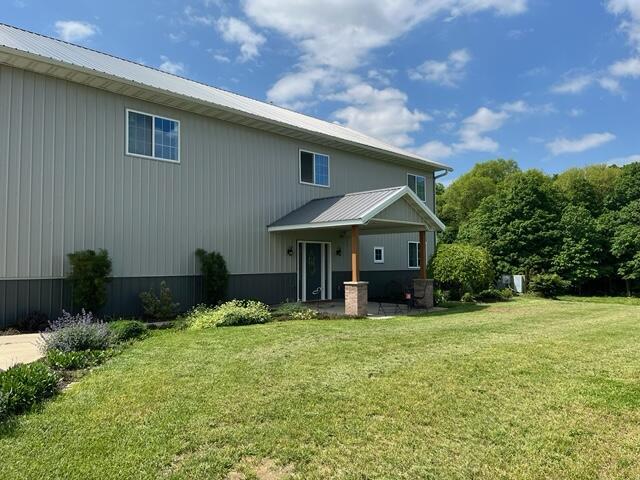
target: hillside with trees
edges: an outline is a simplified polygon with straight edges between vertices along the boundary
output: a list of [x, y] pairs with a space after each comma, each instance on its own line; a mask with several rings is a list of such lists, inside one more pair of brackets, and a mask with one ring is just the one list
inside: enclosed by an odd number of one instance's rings
[[514, 160], [498, 159], [480, 163], [446, 187], [439, 185], [437, 196], [437, 213], [448, 228], [439, 238], [439, 244], [467, 244], [484, 248], [491, 257], [497, 274], [523, 274], [529, 277], [538, 274], [558, 274], [576, 294], [630, 294], [639, 288], [640, 272], [640, 163], [632, 163], [622, 167], [598, 165], [569, 169], [557, 175], [548, 175], [538, 170], [522, 171]]

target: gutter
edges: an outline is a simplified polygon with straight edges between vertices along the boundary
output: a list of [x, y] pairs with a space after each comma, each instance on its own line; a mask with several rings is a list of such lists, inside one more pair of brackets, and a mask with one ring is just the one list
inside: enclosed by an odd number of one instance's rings
[[[440, 178], [444, 177], [445, 176], [452, 171], [454, 170], [450, 169], [444, 169], [441, 174], [436, 175], [437, 169], [434, 173], [433, 197], [433, 210], [437, 217], [436, 193], [436, 181]], [[437, 246], [438, 241], [438, 237], [436, 232], [434, 232], [434, 247]]]

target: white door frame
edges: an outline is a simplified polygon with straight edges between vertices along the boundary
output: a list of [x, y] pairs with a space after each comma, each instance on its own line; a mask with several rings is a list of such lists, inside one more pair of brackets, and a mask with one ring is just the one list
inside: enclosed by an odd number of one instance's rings
[[[305, 241], [297, 241], [296, 259], [297, 299], [299, 301], [306, 302], [306, 244], [319, 244], [322, 246], [321, 251], [321, 300], [332, 300], [332, 249], [331, 242], [321, 241]], [[299, 270], [302, 265], [302, 271]], [[297, 257], [301, 254], [301, 258]], [[328, 285], [328, 289], [324, 287]]]

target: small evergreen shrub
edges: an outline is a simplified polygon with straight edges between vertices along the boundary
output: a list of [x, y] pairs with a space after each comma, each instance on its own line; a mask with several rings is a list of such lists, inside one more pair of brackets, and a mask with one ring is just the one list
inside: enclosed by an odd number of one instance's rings
[[226, 263], [222, 255], [216, 252], [207, 252], [202, 249], [197, 249], [195, 253], [200, 262], [204, 285], [204, 292], [206, 300], [210, 305], [216, 305], [221, 302], [225, 298], [227, 291], [229, 278], [229, 274], [227, 268]]
[[143, 309], [147, 317], [157, 320], [163, 320], [173, 318], [175, 317], [176, 311], [179, 306], [179, 303], [174, 303], [171, 291], [163, 280], [160, 284], [159, 294], [157, 297], [152, 287], [148, 292], [143, 292], [139, 295], [143, 305]]
[[557, 274], [540, 274], [532, 277], [529, 283], [528, 288], [531, 293], [546, 298], [555, 298], [566, 291], [570, 286], [570, 282], [564, 280]]
[[33, 311], [18, 320], [17, 327], [22, 332], [38, 332], [42, 331], [47, 328], [49, 321], [48, 315], [38, 311]]
[[277, 307], [273, 313], [274, 318], [278, 320], [309, 320], [321, 318], [321, 314], [316, 310], [302, 304], [294, 302], [288, 302]]
[[484, 248], [465, 244], [439, 244], [430, 266], [434, 279], [445, 289], [450, 290], [452, 298], [458, 298], [465, 293], [476, 293], [488, 288], [494, 280], [494, 269], [490, 255]]
[[109, 347], [110, 343], [111, 335], [110, 331], [106, 324], [101, 321], [94, 319], [92, 314], [83, 311], [75, 316], [63, 310], [63, 316], [56, 320], [49, 323], [49, 328], [45, 333], [41, 335], [44, 342], [44, 348], [45, 352], [52, 349], [59, 350], [64, 352], [92, 350], [103, 350]]
[[271, 313], [267, 305], [257, 301], [247, 300], [232, 300], [214, 308], [203, 306], [196, 307], [188, 314], [186, 319], [191, 329], [201, 329], [213, 327], [235, 326], [265, 323], [271, 319]]
[[107, 285], [111, 271], [111, 261], [106, 250], [102, 249], [97, 252], [90, 250], [79, 251], [68, 255], [71, 265], [71, 270], [69, 277], [73, 286], [73, 296], [75, 305], [89, 311], [97, 312], [106, 304], [107, 298]]
[[25, 412], [44, 399], [52, 396], [57, 392], [60, 376], [46, 365], [41, 362], [36, 362], [29, 364], [19, 364], [8, 369], [0, 373], [0, 394], [3, 398], [5, 415]]
[[48, 350], [44, 361], [53, 369], [58, 371], [63, 370], [78, 370], [87, 368], [101, 364], [109, 357], [109, 351], [73, 351], [65, 352], [58, 350]]
[[123, 342], [144, 337], [148, 332], [148, 328], [146, 324], [142, 322], [134, 320], [116, 320], [118, 321], [111, 322], [107, 324], [112, 336], [112, 339], [116, 342]]

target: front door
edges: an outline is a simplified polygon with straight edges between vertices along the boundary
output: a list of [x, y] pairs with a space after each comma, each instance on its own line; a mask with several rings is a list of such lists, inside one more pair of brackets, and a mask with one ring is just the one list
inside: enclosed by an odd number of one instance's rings
[[318, 243], [306, 243], [305, 248], [305, 266], [306, 272], [305, 279], [306, 301], [323, 300], [322, 263], [322, 244]]
[[302, 301], [314, 301], [331, 299], [331, 248], [330, 243], [324, 242], [310, 242], [302, 241], [298, 243], [298, 299]]

